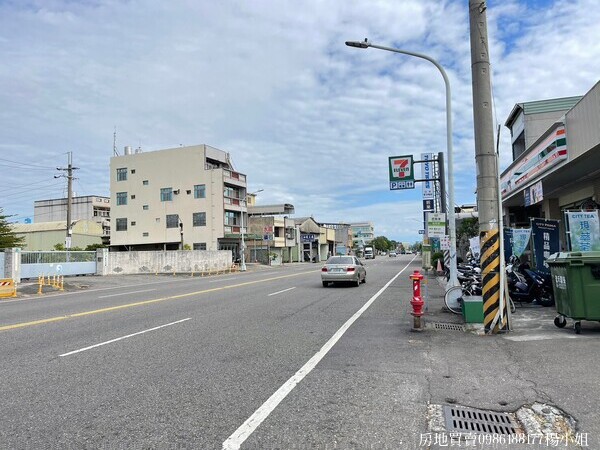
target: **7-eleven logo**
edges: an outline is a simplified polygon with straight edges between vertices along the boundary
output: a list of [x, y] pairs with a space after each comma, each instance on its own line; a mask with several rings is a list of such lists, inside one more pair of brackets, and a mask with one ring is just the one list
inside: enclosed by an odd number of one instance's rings
[[409, 164], [409, 160], [407, 159], [399, 159], [401, 160], [397, 160], [393, 161], [393, 173], [395, 177], [399, 178], [403, 178], [410, 175], [411, 168]]

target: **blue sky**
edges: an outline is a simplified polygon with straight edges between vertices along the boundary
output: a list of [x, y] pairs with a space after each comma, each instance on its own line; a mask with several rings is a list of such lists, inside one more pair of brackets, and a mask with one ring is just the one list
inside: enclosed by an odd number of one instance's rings
[[[421, 190], [389, 192], [387, 163], [390, 156], [446, 151], [444, 83], [437, 69], [427, 61], [373, 49], [346, 48], [344, 41], [368, 39], [374, 43], [428, 54], [446, 67], [452, 88], [456, 204], [474, 203], [475, 180], [468, 1], [386, 0], [364, 2], [328, 1], [126, 1], [107, 0], [85, 1], [35, 0], [31, 1], [0, 1], [0, 86], [0, 168], [3, 172], [0, 207], [20, 221], [33, 215], [33, 200], [65, 196], [66, 180], [53, 178], [66, 163], [69, 150], [78, 169], [74, 186], [77, 195], [109, 195], [109, 167], [115, 126], [119, 152], [127, 144], [147, 151], [205, 143], [230, 152], [236, 169], [248, 175], [249, 191], [261, 189], [259, 203], [293, 203], [297, 216], [313, 215], [318, 222], [373, 221], [376, 234], [411, 243], [420, 239]], [[600, 71], [599, 7], [596, 0], [564, 1], [487, 1], [488, 26], [496, 119], [502, 125], [516, 102], [584, 94], [597, 82]], [[509, 130], [501, 128], [501, 168], [510, 164]]]

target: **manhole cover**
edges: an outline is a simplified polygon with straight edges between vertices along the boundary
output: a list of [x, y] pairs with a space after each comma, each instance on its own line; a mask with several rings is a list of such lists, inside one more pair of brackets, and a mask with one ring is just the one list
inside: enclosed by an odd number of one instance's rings
[[465, 329], [463, 325], [451, 323], [435, 322], [430, 325], [435, 329], [438, 330], [465, 331]]
[[492, 411], [452, 405], [443, 405], [443, 414], [445, 421], [447, 431], [510, 435], [517, 434], [518, 430], [518, 426], [508, 413]]

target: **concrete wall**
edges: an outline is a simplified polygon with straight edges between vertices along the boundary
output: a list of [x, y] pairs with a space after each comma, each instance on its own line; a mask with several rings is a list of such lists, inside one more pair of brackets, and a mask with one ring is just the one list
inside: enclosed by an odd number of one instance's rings
[[232, 261], [232, 255], [230, 250], [210, 251], [193, 250], [153, 251], [110, 252], [106, 249], [98, 249], [97, 256], [97, 275], [114, 275], [148, 273], [184, 273], [212, 271], [230, 269]]

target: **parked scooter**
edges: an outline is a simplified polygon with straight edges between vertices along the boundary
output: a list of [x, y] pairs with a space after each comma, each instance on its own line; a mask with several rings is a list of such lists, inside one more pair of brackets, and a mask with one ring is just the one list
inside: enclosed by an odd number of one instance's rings
[[548, 285], [546, 279], [539, 273], [530, 269], [526, 264], [519, 264], [518, 258], [512, 257], [506, 268], [509, 291], [510, 296], [514, 302], [518, 302], [535, 303], [544, 306], [552, 306], [554, 302], [552, 287]]

